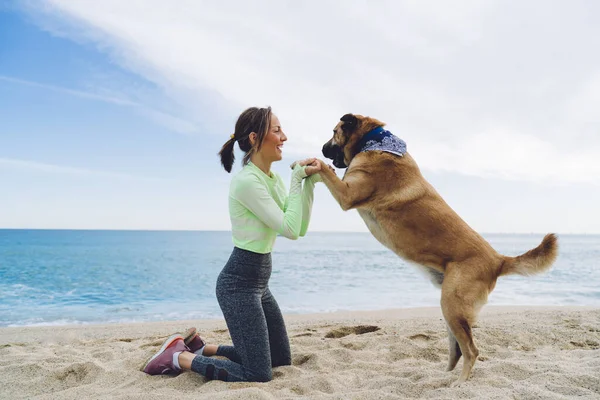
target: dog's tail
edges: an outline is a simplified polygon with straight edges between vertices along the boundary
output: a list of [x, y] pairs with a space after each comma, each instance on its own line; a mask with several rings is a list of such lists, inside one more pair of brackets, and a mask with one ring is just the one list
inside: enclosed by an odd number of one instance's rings
[[520, 256], [514, 257], [505, 256], [503, 265], [500, 272], [500, 276], [509, 274], [530, 275], [542, 273], [548, 270], [557, 258], [558, 254], [558, 240], [556, 234], [547, 234], [540, 245], [533, 249], [528, 251]]

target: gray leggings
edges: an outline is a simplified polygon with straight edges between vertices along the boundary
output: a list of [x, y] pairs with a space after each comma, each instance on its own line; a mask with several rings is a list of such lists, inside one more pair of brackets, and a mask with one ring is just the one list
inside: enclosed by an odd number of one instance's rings
[[260, 254], [240, 249], [235, 247], [228, 261], [217, 279], [216, 296], [222, 311], [234, 346], [219, 345], [217, 352], [217, 356], [224, 356], [230, 360], [223, 360], [197, 355], [192, 362], [191, 369], [209, 379], [217, 379], [230, 382], [241, 381], [251, 381], [264, 382], [272, 380], [272, 367], [291, 365], [291, 355], [289, 341], [283, 318], [277, 303], [269, 289], [268, 284], [271, 273], [271, 254]]

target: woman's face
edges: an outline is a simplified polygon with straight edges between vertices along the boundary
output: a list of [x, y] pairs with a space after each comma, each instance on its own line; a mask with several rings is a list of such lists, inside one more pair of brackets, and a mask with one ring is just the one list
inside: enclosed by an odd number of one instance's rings
[[262, 156], [264, 160], [272, 162], [282, 160], [282, 147], [287, 138], [282, 129], [278, 118], [272, 113], [270, 125], [259, 152]]

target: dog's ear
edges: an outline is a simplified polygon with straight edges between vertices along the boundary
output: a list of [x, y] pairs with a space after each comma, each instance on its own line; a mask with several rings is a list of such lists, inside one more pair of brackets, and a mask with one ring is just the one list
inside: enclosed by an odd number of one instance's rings
[[341, 127], [344, 132], [348, 132], [354, 130], [358, 124], [358, 118], [352, 114], [346, 114], [340, 118], [340, 122], [341, 121], [345, 123]]

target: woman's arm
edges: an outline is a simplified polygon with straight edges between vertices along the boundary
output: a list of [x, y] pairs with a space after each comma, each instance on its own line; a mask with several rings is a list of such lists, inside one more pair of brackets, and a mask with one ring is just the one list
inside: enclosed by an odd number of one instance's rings
[[302, 237], [306, 235], [310, 221], [312, 209], [313, 200], [314, 196], [314, 187], [317, 182], [322, 182], [320, 175], [318, 173], [310, 176], [305, 179], [303, 187], [302, 198], [302, 220], [301, 229], [299, 235]]

